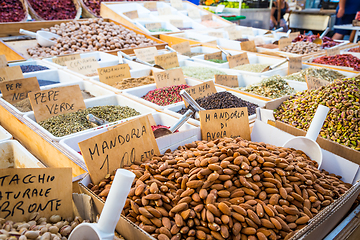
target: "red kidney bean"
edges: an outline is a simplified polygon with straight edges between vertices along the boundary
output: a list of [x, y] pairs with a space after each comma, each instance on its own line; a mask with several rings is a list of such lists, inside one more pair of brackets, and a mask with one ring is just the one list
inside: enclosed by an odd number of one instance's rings
[[73, 1], [71, 0], [60, 0], [62, 1], [54, 0], [28, 0], [28, 1], [31, 6], [36, 12], [40, 17], [46, 20], [53, 20], [74, 19], [76, 16], [76, 12], [77, 14], [76, 8]]
[[325, 64], [329, 65], [342, 66], [354, 68], [356, 71], [360, 71], [360, 59], [350, 54], [339, 54], [341, 55], [328, 56], [324, 56], [317, 58], [313, 60], [313, 63]]
[[18, 22], [24, 19], [25, 17], [25, 12], [22, 5], [21, 1], [17, 0], [1, 0], [0, 3], [0, 22]]

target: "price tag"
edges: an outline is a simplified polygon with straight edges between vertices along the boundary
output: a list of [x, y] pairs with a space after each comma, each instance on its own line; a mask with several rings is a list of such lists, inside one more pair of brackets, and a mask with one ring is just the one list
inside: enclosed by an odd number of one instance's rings
[[39, 84], [36, 77], [31, 77], [29, 78], [25, 78], [0, 82], [0, 89], [2, 94], [2, 98], [3, 98], [10, 103], [13, 104], [20, 101], [25, 99], [28, 98], [28, 93], [34, 91], [39, 91], [40, 89]]
[[298, 72], [302, 70], [302, 57], [289, 57], [288, 70], [288, 74], [290, 74]]
[[328, 81], [318, 78], [312, 76], [306, 75], [305, 78], [307, 84], [307, 88], [310, 90], [314, 90], [320, 88], [320, 87], [328, 85], [329, 83]]
[[198, 10], [195, 8], [191, 8], [187, 10], [188, 14], [189, 17], [193, 19], [197, 19], [201, 18], [199, 10]]
[[0, 213], [0, 218], [17, 222], [20, 222], [30, 218], [31, 214], [38, 212], [41, 217], [51, 218], [49, 217], [56, 214], [66, 219], [73, 216], [72, 205], [72, 168], [6, 168], [4, 169], [0, 169], [0, 185], [2, 196], [0, 199], [0, 206], [2, 206]]
[[170, 24], [171, 24], [177, 28], [183, 28], [184, 26], [183, 20], [170, 20]]
[[145, 24], [145, 28], [149, 30], [160, 30], [158, 29], [162, 28], [162, 26], [160, 22], [156, 22], [152, 23], [149, 23]]
[[235, 31], [236, 30], [236, 26], [235, 25], [231, 25], [223, 28], [225, 29], [223, 30], [228, 31]]
[[43, 121], [48, 119], [54, 116], [78, 111], [86, 108], [81, 91], [79, 85], [74, 85], [70, 86], [60, 87], [57, 88], [44, 90], [35, 92], [31, 92], [28, 94], [32, 108], [34, 112], [35, 118], [37, 122]]
[[[217, 92], [213, 81], [208, 81], [201, 84], [196, 85], [189, 88], [186, 88], [185, 91], [188, 92], [191, 97], [195, 100], [197, 100], [197, 99], [209, 96]], [[185, 100], [184, 102], [187, 107], [188, 105], [188, 104]]]
[[238, 76], [236, 75], [215, 75], [215, 83], [226, 86], [231, 87], [237, 87], [239, 86], [238, 81]]
[[155, 56], [155, 62], [156, 64], [161, 66], [165, 69], [176, 68], [174, 67], [179, 67], [179, 64], [177, 54], [176, 52], [172, 52], [172, 53], [163, 54], [161, 55]]
[[158, 8], [158, 14], [161, 15], [171, 15], [172, 14], [171, 11], [170, 7], [166, 7], [162, 8]]
[[204, 56], [204, 60], [215, 59], [221, 60], [223, 59], [222, 56], [222, 52], [220, 51], [218, 52], [206, 54]]
[[242, 50], [244, 51], [257, 52], [256, 46], [254, 41], [245, 41], [240, 43], [241, 49]]
[[157, 2], [155, 1], [152, 1], [148, 2], [144, 2], [144, 7], [151, 11], [156, 11], [157, 9]]
[[280, 38], [278, 42], [279, 50], [281, 50], [290, 45], [291, 45], [292, 41], [290, 38]]
[[131, 77], [130, 68], [128, 64], [119, 64], [121, 65], [116, 65], [108, 67], [100, 68], [97, 69], [99, 76], [99, 81], [109, 85], [113, 85], [125, 78], [129, 78]]
[[217, 32], [208, 32], [208, 36], [212, 36], [218, 38], [223, 38], [224, 36], [223, 37], [223, 32], [221, 32], [215, 31]]
[[177, 44], [172, 45], [171, 47], [175, 50], [181, 54], [186, 53], [187, 53], [191, 52], [190, 45], [189, 41], [184, 41], [184, 42]]
[[124, 15], [131, 19], [134, 19], [139, 18], [138, 11], [136, 10], [133, 11], [123, 12]]
[[53, 63], [63, 66], [66, 66], [65, 62], [78, 59], [82, 59], [81, 58], [80, 54], [72, 54], [74, 55], [62, 56], [55, 57], [51, 59]]
[[100, 68], [100, 66], [95, 57], [87, 57], [89, 58], [85, 58], [67, 61], [65, 63], [68, 69], [76, 72], [86, 76], [96, 76], [97, 74], [97, 68]]
[[250, 36], [254, 36], [253, 28], [251, 27], [244, 27], [246, 28], [241, 28], [242, 34], [245, 35]]
[[122, 123], [111, 129], [101, 134], [95, 136], [79, 143], [79, 145], [92, 181], [95, 185], [103, 179], [105, 175], [109, 174], [115, 170], [122, 167], [136, 162], [140, 162], [150, 158], [155, 155], [159, 155], [160, 154], [149, 120], [148, 116], [144, 116]]
[[328, 56], [339, 55], [340, 53], [340, 48], [338, 47], [334, 47], [326, 49], [326, 55]]
[[211, 21], [212, 19], [212, 15], [211, 14], [207, 14], [205, 15], [201, 15], [201, 21]]
[[241, 137], [245, 139], [250, 140], [250, 131], [248, 114], [247, 107], [237, 108], [222, 109], [199, 111], [202, 140], [209, 141], [214, 140], [220, 138], [227, 137], [234, 138]]
[[227, 56], [227, 59], [229, 63], [229, 67], [230, 69], [238, 66], [248, 64], [250, 63], [246, 52], [240, 54], [231, 56]]
[[155, 60], [155, 56], [159, 55], [158, 54], [156, 47], [146, 47], [148, 48], [134, 49], [134, 54], [135, 52], [136, 57], [143, 61], [150, 62], [148, 61], [153, 61]]
[[300, 34], [300, 32], [293, 32], [295, 33], [290, 33], [289, 36], [290, 39], [293, 40], [299, 36]]
[[225, 5], [220, 4], [216, 7], [215, 12], [216, 13], [222, 13], [225, 7]]
[[183, 8], [183, 4], [181, 0], [170, 0], [170, 5], [176, 9], [178, 10], [182, 10]]
[[8, 63], [5, 55], [0, 55], [0, 68], [7, 67], [7, 65]]
[[14, 66], [12, 67], [8, 67], [0, 68], [0, 82], [5, 81], [19, 79], [24, 78], [22, 71], [20, 66]]
[[157, 72], [155, 73], [154, 71], [154, 78], [156, 83], [156, 87], [159, 88], [171, 86], [176, 85], [186, 84], [186, 81], [184, 77], [183, 72], [181, 68], [176, 68], [178, 69], [173, 69], [165, 71]]
[[230, 40], [234, 40], [242, 38], [242, 32], [238, 30], [231, 30], [233, 31], [228, 31], [229, 38]]

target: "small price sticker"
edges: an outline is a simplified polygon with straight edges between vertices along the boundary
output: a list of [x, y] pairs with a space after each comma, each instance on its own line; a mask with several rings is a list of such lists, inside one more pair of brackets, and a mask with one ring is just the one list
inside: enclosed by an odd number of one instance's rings
[[293, 32], [295, 33], [290, 33], [289, 36], [290, 39], [293, 40], [299, 36], [300, 34], [300, 32]]
[[188, 14], [189, 17], [193, 19], [200, 19], [201, 17], [200, 18], [200, 13], [198, 9], [194, 8], [191, 8], [187, 10]]
[[239, 54], [238, 55], [228, 56], [227, 57], [229, 63], [229, 67], [230, 69], [238, 66], [248, 64], [250, 63], [248, 57], [247, 52]]
[[19, 79], [24, 78], [22, 71], [20, 66], [11, 66], [13, 67], [8, 67], [0, 68], [0, 82], [11, 80]]
[[215, 75], [215, 83], [226, 86], [231, 87], [237, 87], [239, 86], [238, 81], [238, 76], [236, 75]]
[[159, 15], [171, 15], [172, 14], [171, 11], [170, 7], [165, 7], [161, 8], [158, 8], [158, 11]]
[[244, 27], [246, 28], [241, 28], [242, 34], [248, 36], [254, 36], [253, 28], [251, 27]]
[[158, 72], [154, 73], [154, 78], [156, 83], [156, 87], [159, 88], [171, 86], [176, 85], [186, 84], [186, 80], [185, 79], [181, 68], [176, 68], [178, 69], [173, 69], [165, 71]]
[[151, 61], [155, 61], [155, 56], [159, 55], [157, 50], [156, 47], [148, 47], [146, 48], [134, 49], [134, 54], [135, 52], [136, 57], [143, 61], [147, 62]]
[[174, 67], [179, 67], [179, 64], [177, 54], [176, 52], [171, 52], [173, 53], [169, 53], [155, 56], [155, 62], [156, 64], [161, 66], [165, 69], [176, 68]]
[[183, 4], [181, 0], [170, 0], [170, 5], [176, 9], [178, 10], [182, 10], [183, 8]]
[[180, 53], [180, 54], [187, 53], [191, 52], [190, 44], [189, 41], [186, 41], [184, 42], [172, 45], [171, 47], [176, 51]]
[[311, 76], [307, 75], [306, 74], [305, 78], [307, 85], [308, 89], [310, 90], [314, 90], [320, 88], [320, 87], [328, 85], [329, 83], [328, 81]]
[[302, 57], [289, 57], [288, 70], [288, 74], [290, 74], [298, 72], [302, 70]]
[[81, 58], [80, 54], [72, 54], [74, 55], [60, 56], [59, 56], [52, 58], [52, 62], [59, 65], [64, 66], [66, 66], [65, 62], [78, 59], [82, 59]]
[[170, 24], [171, 24], [177, 28], [183, 28], [184, 27], [184, 23], [183, 20], [170, 20]]
[[291, 45], [292, 41], [290, 38], [280, 38], [278, 42], [279, 50], [281, 50], [290, 45]]
[[241, 137], [245, 139], [250, 140], [250, 131], [248, 114], [247, 107], [237, 108], [222, 109], [199, 111], [200, 118], [200, 122], [201, 134], [203, 140], [209, 141], [217, 139], [226, 137], [233, 138]]
[[206, 54], [204, 56], [204, 60], [215, 59], [221, 60], [223, 59], [222, 56], [222, 52], [220, 51], [218, 52]]
[[230, 30], [232, 31], [228, 31], [229, 38], [230, 40], [234, 40], [242, 38], [242, 32], [239, 30]]
[[338, 47], [334, 47], [326, 49], [326, 55], [328, 56], [339, 55], [340, 53], [340, 48]]
[[145, 28], [149, 30], [157, 30], [161, 28], [162, 28], [162, 24], [159, 22], [156, 22], [152, 23], [147, 23], [145, 24]]
[[236, 26], [234, 24], [226, 27], [224, 27], [225, 32], [226, 31], [235, 31], [236, 30]]
[[119, 64], [121, 65], [116, 65], [107, 67], [99, 68], [97, 69], [99, 76], [99, 81], [109, 85], [113, 85], [125, 78], [129, 78], [131, 77], [130, 68], [128, 64]]
[[208, 35], [211, 36], [218, 38], [223, 38], [224, 36], [223, 37], [223, 32], [215, 31], [213, 32], [208, 32]]
[[3, 55], [0, 55], [0, 68], [7, 67], [8, 62], [7, 61], [6, 57], [3, 53]]
[[78, 59], [67, 61], [65, 63], [68, 69], [76, 72], [86, 76], [93, 76], [97, 75], [97, 68], [100, 68], [100, 66], [98, 62], [95, 57], [90, 57], [86, 58]]
[[257, 52], [256, 46], [254, 41], [243, 41], [245, 42], [240, 42], [241, 50], [245, 51], [256, 52]]
[[157, 9], [157, 2], [155, 1], [152, 1], [148, 2], [144, 2], [144, 7], [151, 11], [156, 11]]
[[212, 15], [210, 14], [205, 14], [207, 15], [202, 15], [201, 17], [201, 21], [211, 21], [212, 19]]
[[123, 12], [124, 15], [131, 19], [134, 19], [139, 18], [138, 11], [136, 10], [133, 11]]

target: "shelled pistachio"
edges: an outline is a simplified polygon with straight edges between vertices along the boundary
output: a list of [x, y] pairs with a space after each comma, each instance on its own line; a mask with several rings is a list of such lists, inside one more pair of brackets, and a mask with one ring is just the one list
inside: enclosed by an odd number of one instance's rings
[[268, 78], [261, 81], [260, 83], [254, 84], [244, 88], [237, 88], [244, 91], [271, 98], [278, 98], [287, 95], [291, 95], [295, 93], [296, 92], [286, 81], [282, 79], [282, 77], [278, 75], [274, 75], [274, 76]]
[[336, 79], [341, 79], [345, 77], [346, 76], [342, 74], [337, 71], [331, 69], [321, 68], [309, 68], [302, 70], [299, 72], [283, 77], [283, 79], [288, 80], [292, 80], [304, 82], [306, 81], [305, 78], [306, 75], [314, 77], [325, 80], [331, 82], [335, 80]]
[[355, 78], [350, 78], [342, 80], [336, 80], [328, 85], [315, 90], [308, 90], [298, 93], [282, 103], [275, 111], [274, 115], [276, 119], [300, 129], [307, 130], [318, 106], [320, 104], [324, 105], [330, 108], [330, 110], [320, 133], [321, 137], [331, 140], [359, 151], [360, 149], [360, 77]]
[[127, 106], [111, 105], [105, 106], [100, 106], [88, 108], [84, 110], [80, 110], [76, 112], [64, 114], [52, 117], [44, 121], [39, 122], [40, 127], [41, 126], [55, 136], [60, 137], [95, 127], [86, 117], [88, 114], [92, 114], [97, 117], [106, 121], [112, 122], [135, 116], [140, 115], [136, 110]]

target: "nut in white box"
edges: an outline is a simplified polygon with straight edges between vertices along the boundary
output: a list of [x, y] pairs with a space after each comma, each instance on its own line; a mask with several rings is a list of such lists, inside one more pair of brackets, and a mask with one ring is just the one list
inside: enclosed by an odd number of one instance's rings
[[[163, 152], [168, 149], [175, 145], [179, 146], [181, 141], [188, 141], [189, 138], [196, 138], [196, 139], [200, 138], [200, 128], [191, 125], [186, 123], [178, 130], [180, 131], [172, 134], [157, 138], [156, 141], [158, 145], [160, 152]], [[79, 159], [83, 161], [83, 157], [80, 153], [80, 149], [78, 143], [85, 140], [107, 131], [107, 128], [103, 128], [95, 131], [88, 132], [74, 136], [64, 138], [59, 142], [62, 146]], [[171, 126], [176, 123], [178, 119], [174, 117], [168, 115], [164, 113], [151, 113], [157, 125]]]
[[155, 112], [155, 110], [151, 108], [130, 99], [126, 97], [118, 95], [109, 96], [101, 97], [94, 99], [90, 99], [85, 102], [86, 108], [98, 106], [116, 105], [123, 106], [127, 106], [136, 110], [140, 115], [119, 120], [114, 122], [89, 129], [67, 135], [60, 137], [55, 136], [48, 131], [37, 123], [33, 112], [28, 113], [24, 115], [25, 119], [26, 119], [52, 140], [59, 141], [64, 138], [69, 136], [73, 136], [98, 129], [105, 128], [109, 126], [113, 125], [130, 120], [142, 115], [150, 113]]

